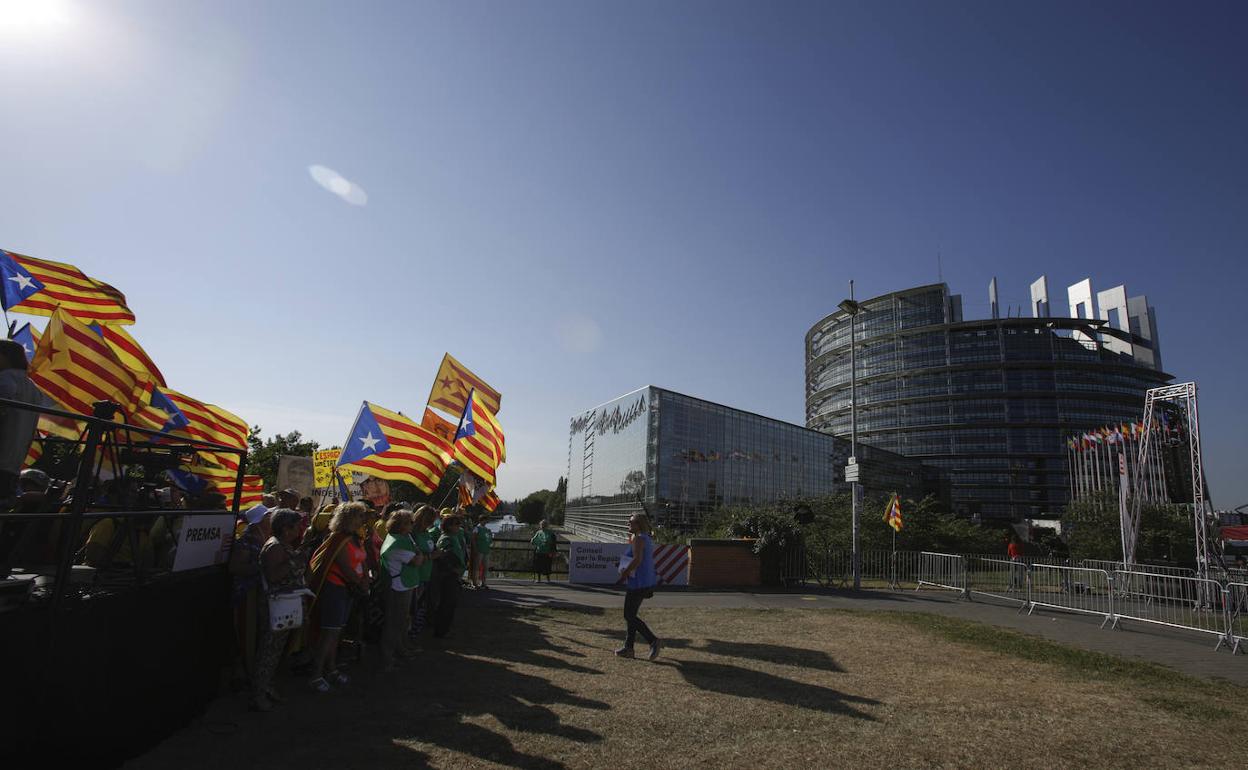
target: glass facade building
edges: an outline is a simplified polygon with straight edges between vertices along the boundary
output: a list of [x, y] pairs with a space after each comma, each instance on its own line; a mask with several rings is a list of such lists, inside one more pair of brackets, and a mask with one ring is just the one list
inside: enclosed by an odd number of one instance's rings
[[[1047, 285], [1042, 277], [1032, 289], [1034, 316], [962, 320], [962, 301], [944, 283], [914, 288], [863, 301], [856, 325], [859, 441], [922, 461], [946, 471], [953, 511], [972, 517], [1013, 520], [1060, 515], [1070, 497], [1066, 437], [1086, 429], [1141, 419], [1145, 390], [1167, 383], [1172, 378], [1161, 370], [1154, 314], [1145, 297], [1132, 298], [1128, 314], [1123, 286], [1101, 294], [1103, 307], [1121, 294], [1123, 313], [1099, 320], [1089, 307], [1076, 309], [1076, 289], [1092, 296], [1088, 281], [1071, 287], [1072, 318], [1048, 315]], [[850, 434], [850, 318], [840, 310], [816, 323], [806, 335], [806, 414], [809, 428], [844, 437]], [[994, 280], [989, 291], [995, 317], [997, 312]]]
[[[796, 425], [651, 386], [629, 393], [571, 419], [565, 525], [582, 535], [607, 540], [625, 537], [628, 516], [644, 507], [654, 515], [658, 524], [688, 532], [695, 531], [704, 515], [726, 505], [767, 502], [849, 490], [843, 479], [850, 441]], [[933, 476], [917, 461], [864, 445], [858, 450], [867, 492], [895, 491], [912, 496], [924, 494]]]

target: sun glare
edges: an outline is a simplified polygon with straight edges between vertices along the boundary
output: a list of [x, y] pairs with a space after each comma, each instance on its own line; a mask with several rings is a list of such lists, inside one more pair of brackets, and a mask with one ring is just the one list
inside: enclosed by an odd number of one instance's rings
[[64, 0], [0, 0], [0, 34], [10, 37], [15, 36], [30, 36], [54, 34], [72, 22], [74, 18], [74, 8]]

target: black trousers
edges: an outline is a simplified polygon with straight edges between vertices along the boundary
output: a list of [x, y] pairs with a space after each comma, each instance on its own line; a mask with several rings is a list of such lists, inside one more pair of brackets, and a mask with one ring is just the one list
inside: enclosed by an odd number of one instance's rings
[[648, 589], [630, 589], [625, 593], [624, 616], [627, 626], [627, 632], [625, 646], [630, 648], [634, 646], [635, 638], [639, 632], [649, 645], [654, 643], [657, 639], [645, 622], [638, 617], [638, 612]]
[[434, 637], [439, 638], [444, 637], [450, 630], [458, 603], [461, 587], [459, 574], [446, 572], [435, 578], [436, 586], [436, 592], [432, 598], [435, 604], [434, 615]]

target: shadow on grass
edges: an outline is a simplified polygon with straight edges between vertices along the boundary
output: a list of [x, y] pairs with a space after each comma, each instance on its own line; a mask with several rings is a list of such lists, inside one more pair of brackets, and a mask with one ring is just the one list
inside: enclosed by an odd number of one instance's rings
[[658, 660], [656, 664], [675, 668], [688, 683], [705, 691], [738, 697], [773, 702], [779, 704], [844, 715], [867, 721], [876, 721], [874, 717], [854, 705], [879, 705], [879, 701], [864, 697], [849, 695], [830, 688], [796, 681], [739, 666], [702, 661], [676, 660]]
[[711, 639], [695, 648], [715, 655], [784, 664], [842, 674], [845, 670], [833, 658], [823, 651], [772, 644], [740, 642]]

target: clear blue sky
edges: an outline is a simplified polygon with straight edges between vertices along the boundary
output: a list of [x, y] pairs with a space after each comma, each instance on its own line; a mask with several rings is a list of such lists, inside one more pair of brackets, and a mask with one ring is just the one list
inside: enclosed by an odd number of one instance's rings
[[[1248, 6], [1243, 3], [665, 2], [62, 2], [0, 0], [0, 247], [74, 263], [125, 291], [139, 319], [133, 331], [176, 388], [234, 410], [268, 432], [298, 429], [327, 444], [342, 441], [362, 399], [419, 414], [441, 355], [447, 349], [502, 391], [510, 461], [499, 474], [505, 498], [552, 484], [564, 472], [571, 415], [648, 382], [792, 421], [803, 421], [803, 333], [842, 298], [853, 276], [863, 297], [936, 280], [939, 251], [945, 279], [967, 298], [967, 314], [986, 314], [986, 283], [997, 275], [1005, 304], [1026, 304], [1028, 283], [1044, 272], [1056, 292], [1088, 274], [1100, 289], [1122, 282], [1157, 306], [1166, 369], [1200, 384], [1211, 492], [1219, 507], [1247, 502], [1244, 303], [1248, 286]], [[329, 166], [368, 194], [357, 206], [317, 185], [308, 166]]]

